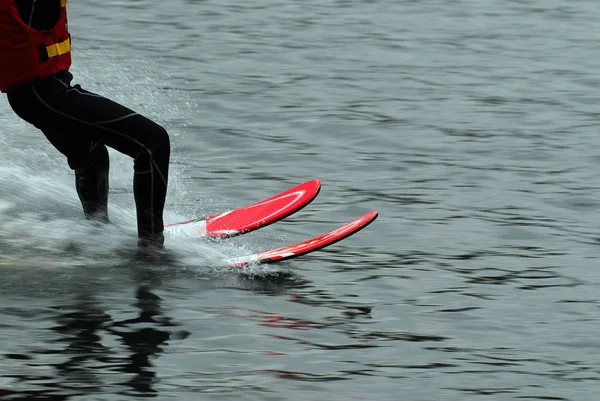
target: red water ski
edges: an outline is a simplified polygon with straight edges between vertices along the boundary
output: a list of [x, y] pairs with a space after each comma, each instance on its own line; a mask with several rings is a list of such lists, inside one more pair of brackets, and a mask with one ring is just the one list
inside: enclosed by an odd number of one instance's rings
[[228, 266], [234, 268], [247, 266], [251, 264], [261, 264], [278, 262], [310, 253], [335, 243], [359, 231], [364, 228], [376, 219], [378, 215], [378, 211], [371, 211], [365, 215], [346, 224], [334, 230], [309, 240], [292, 245], [273, 250], [260, 252], [255, 254], [232, 258], [225, 261]]
[[284, 218], [298, 211], [315, 199], [319, 192], [321, 186], [320, 181], [315, 179], [289, 189], [279, 194], [254, 204], [204, 218], [188, 220], [165, 226], [165, 233], [173, 235], [181, 235], [194, 237], [227, 238], [246, 233], [268, 225]]

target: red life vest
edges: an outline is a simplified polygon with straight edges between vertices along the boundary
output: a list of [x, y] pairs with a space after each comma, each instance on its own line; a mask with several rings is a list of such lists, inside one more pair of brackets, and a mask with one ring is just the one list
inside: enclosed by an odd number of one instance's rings
[[36, 79], [46, 78], [62, 70], [68, 70], [71, 64], [71, 52], [66, 9], [67, 0], [59, 0], [61, 9], [60, 18], [52, 30], [36, 30], [26, 25], [21, 18], [14, 0], [0, 0], [0, 91], [5, 93], [10, 90], [32, 82]]

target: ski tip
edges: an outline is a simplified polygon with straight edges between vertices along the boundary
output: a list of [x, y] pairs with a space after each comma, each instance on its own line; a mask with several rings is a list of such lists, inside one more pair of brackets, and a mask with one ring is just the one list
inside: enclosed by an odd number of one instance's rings
[[369, 220], [373, 221], [374, 220], [379, 216], [379, 212], [376, 210], [374, 210], [366, 214], [360, 218], [359, 219]]
[[361, 230], [369, 225], [376, 220], [379, 215], [379, 211], [373, 210], [360, 217], [349, 223], [345, 226], [353, 225], [358, 227], [347, 235], [349, 236]]
[[308, 181], [307, 181], [302, 184], [298, 185], [301, 186], [310, 186], [315, 188], [320, 188], [321, 186], [321, 181], [318, 179], [313, 179]]
[[311, 201], [315, 199], [317, 197], [321, 190], [321, 181], [317, 179], [314, 179], [308, 182], [313, 188], [314, 195]]

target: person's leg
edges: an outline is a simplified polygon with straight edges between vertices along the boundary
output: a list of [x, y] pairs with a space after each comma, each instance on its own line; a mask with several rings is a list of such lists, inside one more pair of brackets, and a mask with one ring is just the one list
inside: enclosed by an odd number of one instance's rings
[[[88, 160], [83, 167], [74, 168], [76, 189], [79, 197], [81, 201], [86, 218], [107, 223], [109, 223], [108, 212], [109, 172], [109, 158], [108, 151], [104, 145], [93, 142], [86, 148], [89, 151]], [[85, 154], [83, 148], [81, 154]]]
[[[9, 94], [9, 101], [14, 111], [22, 118], [42, 130], [54, 146], [67, 156], [70, 167], [90, 178], [84, 187], [100, 189], [89, 192], [96, 205], [101, 205], [103, 201], [98, 194], [103, 193], [102, 174], [95, 173], [109, 169], [105, 152], [104, 144], [132, 157], [134, 161], [134, 189], [140, 245], [154, 244], [161, 245], [163, 241], [163, 212], [167, 189], [170, 152], [170, 143], [168, 134], [161, 126], [127, 108], [96, 94], [85, 91], [78, 85], [70, 86], [71, 75], [65, 72]], [[84, 190], [82, 200], [85, 211], [87, 199]]]

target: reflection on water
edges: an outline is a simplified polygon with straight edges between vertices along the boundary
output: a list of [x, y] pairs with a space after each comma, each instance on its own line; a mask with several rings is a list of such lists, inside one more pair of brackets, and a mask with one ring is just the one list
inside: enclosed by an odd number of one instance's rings
[[[80, 400], [95, 394], [118, 397], [173, 397], [190, 400], [198, 392], [214, 393], [233, 400], [242, 391], [259, 398], [273, 391], [270, 380], [284, 380], [286, 391], [296, 391], [305, 383], [333, 386], [338, 382], [358, 381], [369, 387], [368, 379], [415, 380], [424, 383], [431, 374], [443, 374], [437, 383], [446, 390], [464, 394], [495, 395], [519, 393], [518, 387], [504, 386], [492, 378], [473, 383], [468, 378], [472, 375], [537, 375], [529, 372], [535, 367], [545, 380], [578, 380], [583, 383], [597, 380], [598, 372], [581, 360], [558, 357], [522, 355], [519, 349], [535, 346], [536, 341], [523, 337], [529, 324], [539, 325], [539, 336], [550, 336], [552, 347], [594, 347], [595, 343], [579, 338], [562, 339], [544, 330], [544, 317], [536, 316], [533, 304], [523, 303], [512, 320], [502, 319], [507, 326], [493, 332], [476, 316], [494, 308], [492, 303], [499, 297], [498, 286], [511, 287], [521, 290], [543, 290], [545, 280], [561, 277], [539, 270], [514, 274], [503, 272], [495, 278], [493, 269], [459, 268], [456, 263], [452, 269], [440, 268], [438, 272], [450, 271], [466, 277], [462, 285], [433, 287], [417, 296], [410, 289], [399, 295], [397, 302], [405, 309], [403, 326], [386, 323], [381, 317], [391, 305], [369, 303], [353, 292], [336, 293], [335, 286], [315, 282], [304, 275], [283, 272], [260, 278], [235, 273], [202, 275], [181, 267], [131, 265], [122, 267], [107, 283], [101, 271], [89, 270], [86, 275], [92, 287], [75, 288], [81, 277], [63, 278], [55, 289], [61, 296], [42, 290], [38, 301], [31, 293], [8, 306], [10, 291], [0, 313], [3, 317], [3, 330], [25, 327], [22, 340], [16, 331], [9, 342], [20, 347], [4, 353], [4, 370], [1, 396], [6, 399], [25, 400]], [[409, 282], [426, 279], [432, 269], [419, 269], [435, 260], [471, 261], [476, 255], [399, 255], [398, 259], [415, 260], [404, 268]], [[596, 300], [585, 301], [575, 296], [564, 300], [559, 310], [568, 311], [585, 302], [592, 308], [598, 307]], [[436, 315], [436, 325], [423, 324], [410, 310]], [[382, 269], [378, 275], [364, 276], [356, 282], [385, 281], [386, 275]], [[340, 273], [331, 272], [336, 278], [355, 274], [351, 265], [338, 266]], [[569, 318], [581, 327], [594, 323], [574, 314]], [[13, 279], [11, 287], [28, 286], [22, 277]], [[532, 397], [547, 397], [548, 393], [531, 391]], [[466, 332], [471, 332], [468, 344], [462, 342]], [[494, 348], [484, 345], [494, 340]], [[13, 274], [4, 270], [5, 279]]]
[[[177, 330], [177, 325], [162, 309], [162, 298], [153, 293], [151, 284], [138, 279], [138, 286], [135, 292], [135, 300], [126, 311], [136, 313], [136, 317], [120, 319], [111, 316], [113, 305], [104, 304], [99, 293], [92, 291], [82, 291], [77, 295], [56, 301], [56, 305], [45, 307], [51, 312], [43, 319], [53, 323], [46, 333], [38, 332], [37, 337], [48, 340], [46, 345], [35, 345], [30, 353], [17, 353], [4, 355], [8, 359], [24, 361], [24, 366], [34, 368], [44, 365], [45, 375], [15, 373], [3, 376], [13, 379], [17, 390], [2, 389], [2, 393], [7, 399], [40, 400], [44, 399], [63, 400], [108, 392], [133, 396], [156, 396], [158, 392], [155, 387], [159, 381], [154, 364], [164, 351], [170, 340], [183, 340], [190, 334], [184, 330]], [[152, 270], [140, 269], [133, 267], [135, 278], [158, 277]], [[19, 310], [17, 305], [14, 313], [28, 315], [27, 310]], [[30, 319], [38, 319], [34, 312]]]
[[[51, 301], [39, 310], [4, 307], [2, 313], [40, 322], [48, 327], [36, 332], [38, 341], [24, 347], [22, 352], [5, 354], [4, 359], [13, 361], [10, 373], [2, 376], [11, 379], [14, 390], [3, 388], [1, 395], [7, 399], [24, 400], [70, 400], [97, 394], [112, 394], [133, 397], [160, 397], [161, 392], [158, 388], [161, 382], [156, 366], [173, 341], [184, 343], [191, 333], [178, 327], [182, 324], [166, 314], [163, 305], [164, 299], [152, 292], [180, 276], [191, 278], [185, 271], [164, 272], [165, 266], [142, 267], [134, 265], [126, 268], [137, 285], [134, 301], [126, 305], [103, 302], [107, 288], [76, 290], [70, 295]], [[293, 274], [281, 273], [260, 278], [232, 274], [212, 279], [215, 286], [283, 300], [312, 308], [330, 308], [336, 311], [336, 315], [314, 320], [240, 306], [220, 308], [204, 307], [220, 316], [248, 322], [258, 328], [267, 328], [268, 332], [262, 334], [274, 348], [279, 348], [282, 341], [291, 343], [287, 352], [268, 350], [262, 352], [264, 356], [272, 357], [289, 355], [300, 349], [305, 352], [316, 350], [357, 350], [378, 347], [377, 341], [439, 341], [443, 339], [408, 333], [376, 332], [360, 333], [357, 319], [369, 319], [372, 307], [339, 300], [327, 294], [308, 279]], [[219, 375], [209, 374], [209, 388], [234, 380], [252, 381], [256, 375], [264, 375], [299, 381], [321, 381], [340, 380], [349, 375], [364, 374], [368, 371], [345, 371], [332, 374], [315, 374], [298, 370], [265, 369], [239, 370]], [[349, 340], [338, 344], [331, 344], [308, 341], [284, 332], [320, 330], [340, 333]], [[240, 387], [262, 392], [268, 390], [257, 386], [246, 384]], [[126, 318], [116, 317], [132, 313], [137, 316]], [[93, 283], [100, 277], [89, 276]], [[35, 373], [40, 368], [44, 374]], [[74, 289], [67, 285], [69, 291]]]

